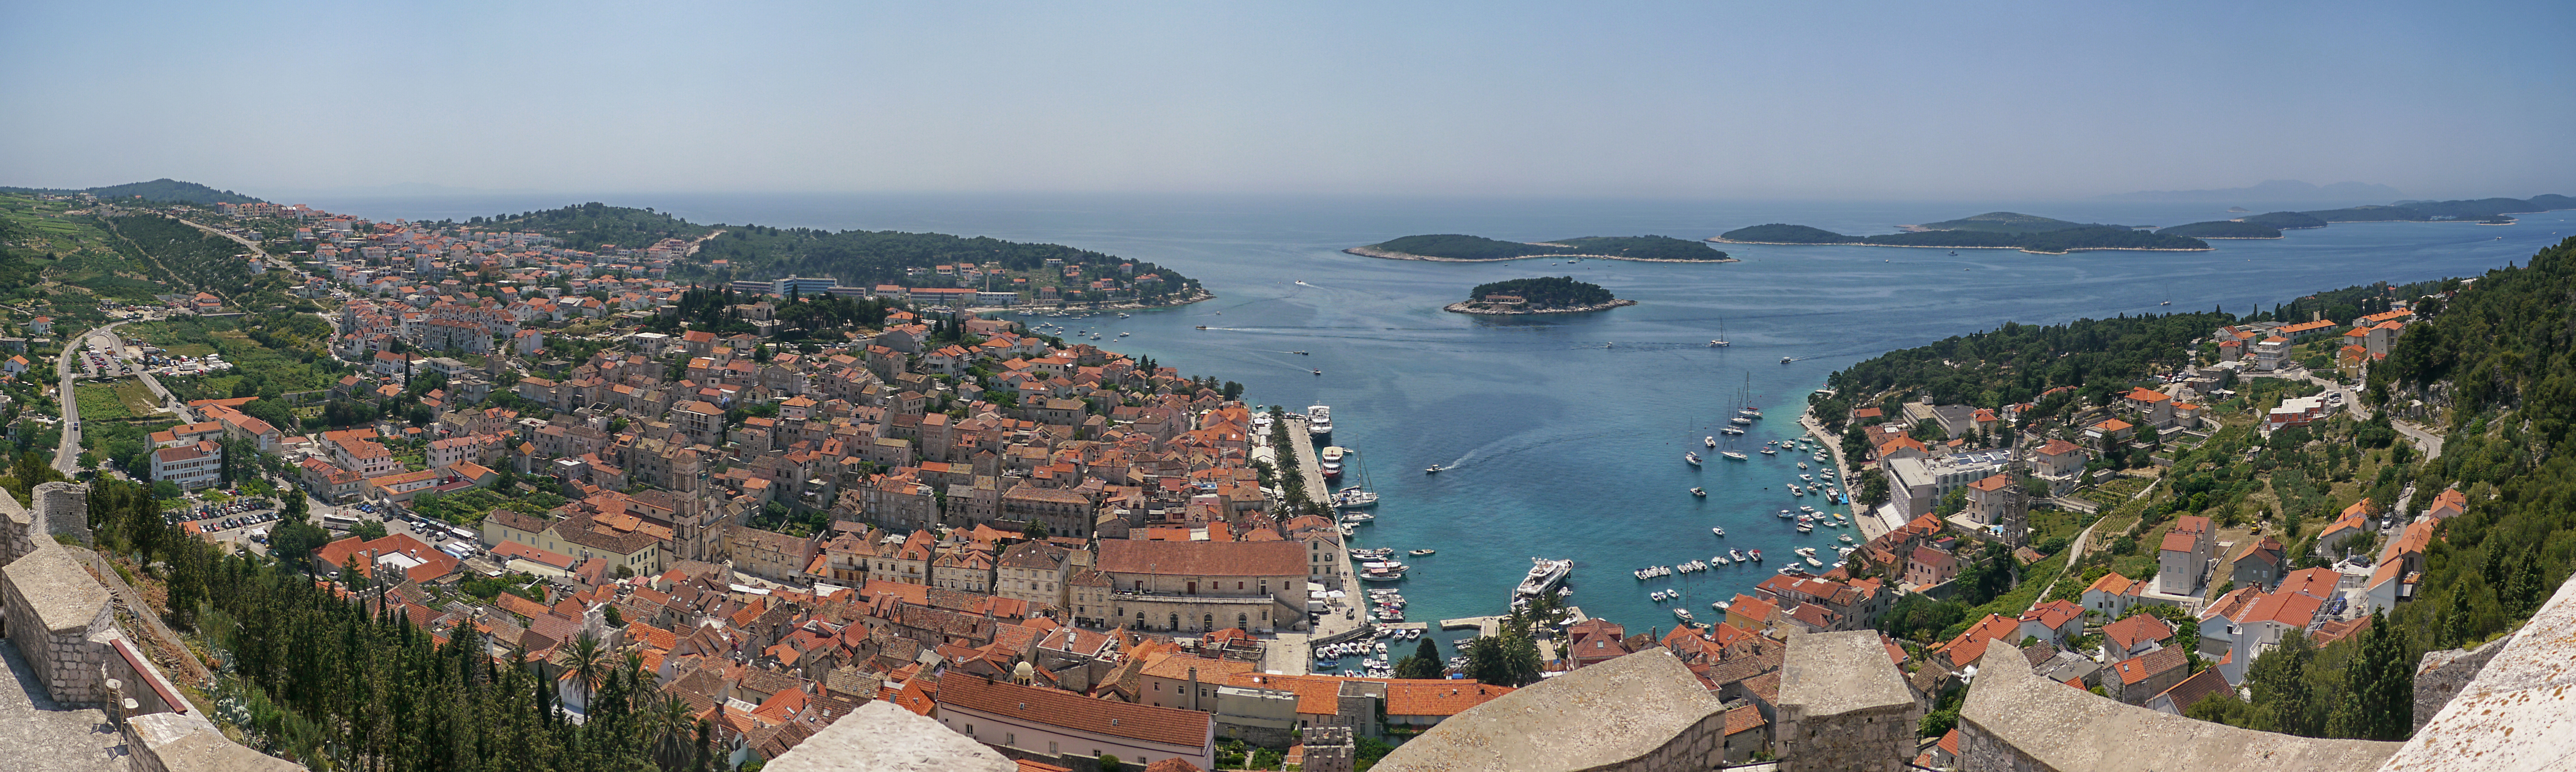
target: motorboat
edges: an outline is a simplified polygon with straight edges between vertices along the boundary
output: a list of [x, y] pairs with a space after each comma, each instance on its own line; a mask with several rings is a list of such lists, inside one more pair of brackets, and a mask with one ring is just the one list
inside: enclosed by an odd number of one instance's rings
[[1748, 558], [1745, 552], [1739, 549], [1729, 549], [1728, 556], [1738, 562], [1748, 562]]
[[1797, 468], [1804, 470], [1809, 468], [1806, 462], [1797, 462]]
[[1818, 558], [1811, 556], [1804, 558], [1805, 563], [1812, 567], [1821, 568], [1824, 565]]
[[[1841, 542], [1848, 544], [1852, 544], [1856, 542], [1850, 534], [1842, 534], [1838, 537]], [[1836, 524], [1838, 528], [1843, 524], [1838, 520]]]
[[1690, 464], [1696, 466], [1702, 464], [1702, 459], [1696, 452], [1685, 452], [1685, 460]]
[[1770, 456], [1777, 456], [1777, 449], [1766, 447], [1758, 451], [1762, 454]]
[[1784, 356], [1779, 360], [1781, 364], [1786, 365], [1794, 362], [1794, 358]]
[[1705, 447], [1714, 448], [1716, 444], [1714, 436], [1705, 436], [1703, 441]]
[[1343, 514], [1342, 520], [1348, 523], [1365, 523], [1373, 521], [1376, 516], [1372, 514], [1357, 512], [1352, 512]]
[[1724, 566], [1729, 565], [1733, 562], [1729, 558], [1723, 555], [1717, 555], [1711, 557], [1710, 562], [1717, 566]]
[[1697, 497], [1706, 497], [1707, 494], [1703, 487], [1693, 487], [1688, 490], [1691, 494]]
[[1322, 371], [1319, 369], [1315, 369], [1311, 371], [1313, 375], [1318, 376], [1322, 375]]
[[1721, 537], [1727, 536], [1724, 527], [1712, 527], [1711, 530], [1712, 534]]
[[1720, 433], [1732, 436], [1740, 436], [1746, 433], [1744, 430], [1735, 426], [1726, 426], [1719, 429]]
[[1731, 450], [1720, 452], [1721, 456], [1730, 460], [1743, 461], [1748, 460], [1747, 456], [1740, 452]]
[[1796, 525], [1796, 531], [1803, 534], [1812, 532], [1813, 527], [1810, 523], [1801, 522]]
[[1205, 330], [1210, 329], [1204, 325], [1195, 326], [1195, 329], [1200, 330]]
[[1436, 553], [1436, 549], [1429, 549], [1420, 549], [1410, 550], [1408, 554], [1416, 557], [1432, 555]]
[[1289, 353], [1300, 355], [1309, 355], [1309, 352], [1302, 350], [1296, 350]]
[[1694, 623], [1694, 618], [1687, 609], [1676, 608], [1672, 610], [1676, 618], [1685, 623]]
[[1752, 561], [1757, 562], [1761, 562], [1763, 558], [1762, 552], [1757, 549], [1749, 550], [1747, 553]]
[[1730, 423], [1738, 425], [1748, 425], [1753, 422], [1751, 418], [1740, 415], [1729, 419]]
[[1435, 474], [1442, 471], [1443, 467], [1438, 464], [1433, 464], [1425, 469], [1426, 474]]

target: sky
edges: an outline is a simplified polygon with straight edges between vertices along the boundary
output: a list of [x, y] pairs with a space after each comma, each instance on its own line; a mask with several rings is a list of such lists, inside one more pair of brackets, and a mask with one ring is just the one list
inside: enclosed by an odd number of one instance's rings
[[2575, 193], [2576, 3], [2289, 2], [1767, 3], [1256, 3], [52, 2], [1, 0], [0, 185], [82, 187], [172, 177], [253, 194], [346, 191], [397, 185], [536, 192], [1124, 192], [1546, 197], [1893, 199], [2047, 199], [2150, 190], [2239, 187], [2268, 179], [2386, 183], [2416, 198]]

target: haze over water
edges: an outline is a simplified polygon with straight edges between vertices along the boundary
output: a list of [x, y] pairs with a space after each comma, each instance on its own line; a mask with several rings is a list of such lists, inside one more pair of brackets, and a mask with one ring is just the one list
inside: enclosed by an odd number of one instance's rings
[[[2218, 206], [2098, 203], [1815, 203], [1009, 195], [663, 195], [610, 197], [609, 203], [653, 207], [700, 222], [928, 231], [1058, 243], [1164, 264], [1202, 281], [1217, 298], [1181, 308], [1052, 322], [1105, 333], [1097, 345], [1246, 385], [1249, 403], [1333, 406], [1337, 444], [1352, 448], [1384, 500], [1354, 545], [1436, 549], [1402, 583], [1411, 622], [1496, 613], [1533, 556], [1576, 559], [1573, 604], [1639, 631], [1671, 628], [1676, 604], [1709, 621], [1709, 603], [1744, 591], [1792, 558], [1792, 546], [1829, 547], [1834, 530], [1801, 537], [1772, 512], [1802, 503], [1781, 489], [1798, 475], [1791, 454], [1691, 468], [1681, 458], [1732, 413], [1745, 378], [1766, 419], [1722, 447], [1747, 451], [1792, 434], [1805, 397], [1829, 372], [1877, 354], [2000, 325], [2224, 307], [2239, 314], [2322, 289], [2482, 274], [2576, 232], [2576, 212], [2533, 213], [2510, 227], [2422, 223], [2340, 224], [2263, 241], [2214, 241], [2214, 252], [2083, 252], [2055, 257], [2010, 251], [1720, 245], [1743, 263], [1700, 265], [1591, 260], [1460, 264], [1362, 258], [1338, 250], [1414, 233], [1465, 233], [1522, 241], [1584, 236], [1658, 234], [1697, 240], [1752, 223], [1789, 222], [1857, 234], [2001, 209], [2088, 222], [2166, 225], [2231, 217]], [[1573, 275], [1641, 305], [1576, 316], [1478, 318], [1439, 311], [1478, 283], [1541, 275]], [[313, 200], [321, 208], [379, 218], [460, 219], [573, 203], [578, 196]], [[1769, 562], [1639, 583], [1630, 570], [1711, 557], [1730, 547], [1764, 549]], [[1648, 591], [1680, 586], [1679, 603], [1651, 603]], [[1731, 348], [1707, 348], [1722, 319]], [[1435, 476], [1420, 471], [1432, 463], [1456, 467]]]

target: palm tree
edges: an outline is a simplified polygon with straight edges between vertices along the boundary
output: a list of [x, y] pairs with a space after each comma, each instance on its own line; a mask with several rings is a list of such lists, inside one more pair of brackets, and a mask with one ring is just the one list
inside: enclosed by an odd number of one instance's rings
[[680, 772], [688, 768], [696, 752], [695, 721], [688, 704], [676, 695], [667, 695], [647, 703], [646, 717], [649, 754], [653, 761], [667, 772]]
[[589, 699], [609, 671], [612, 655], [592, 633], [585, 631], [577, 635], [567, 648], [559, 649], [557, 655], [558, 664], [571, 671], [582, 687], [586, 712]]

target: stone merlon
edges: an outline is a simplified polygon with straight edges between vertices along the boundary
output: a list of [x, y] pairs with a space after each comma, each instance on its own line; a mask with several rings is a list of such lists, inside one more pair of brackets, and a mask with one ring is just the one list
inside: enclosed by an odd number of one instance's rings
[[1567, 673], [1467, 710], [1399, 747], [1372, 768], [1381, 772], [1472, 772], [1548, 769], [1711, 769], [1721, 760], [1724, 725], [1722, 705], [1668, 649], [1652, 648]]

